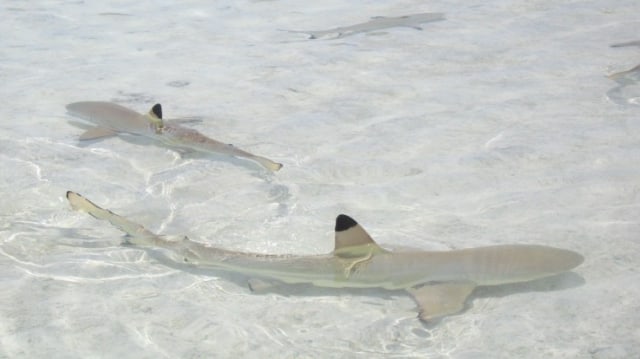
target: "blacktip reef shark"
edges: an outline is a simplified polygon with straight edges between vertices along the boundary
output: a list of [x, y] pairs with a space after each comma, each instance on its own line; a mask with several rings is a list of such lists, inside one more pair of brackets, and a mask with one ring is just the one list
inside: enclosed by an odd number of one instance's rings
[[241, 252], [212, 247], [183, 237], [174, 241], [153, 233], [142, 226], [97, 205], [75, 192], [68, 191], [66, 196], [73, 209], [84, 211], [97, 219], [105, 220], [126, 233], [125, 243], [141, 247], [162, 248], [171, 251], [173, 260], [205, 268], [236, 272], [247, 276], [287, 283], [303, 283], [332, 288], [381, 288], [389, 290], [406, 290], [414, 299], [419, 307], [419, 318], [428, 323], [444, 316], [457, 313], [463, 310], [468, 296], [478, 286], [487, 286], [529, 281], [550, 276], [571, 270], [583, 262], [583, 256], [573, 251], [538, 245], [500, 245], [440, 252], [432, 251], [388, 251], [379, 246], [358, 223], [347, 215], [340, 214], [335, 221], [335, 250], [327, 255], [304, 256], [288, 255], [273, 255]]
[[249, 159], [254, 161], [271, 171], [278, 171], [282, 165], [264, 157], [258, 156], [242, 150], [232, 145], [223, 143], [210, 138], [195, 130], [182, 126], [175, 120], [164, 121], [162, 117], [162, 109], [160, 104], [155, 104], [147, 114], [142, 114], [117, 104], [109, 102], [93, 101], [69, 103], [66, 108], [70, 114], [93, 123], [97, 127], [90, 128], [80, 136], [80, 140], [92, 140], [124, 133], [142, 136], [158, 141], [168, 146], [183, 150], [226, 155]]
[[418, 30], [424, 30], [419, 25], [425, 23], [445, 20], [443, 13], [419, 13], [415, 14], [393, 17], [378, 16], [372, 17], [370, 21], [349, 26], [335, 28], [327, 30], [309, 31], [287, 30], [288, 32], [308, 34], [310, 39], [316, 39], [333, 36], [331, 39], [337, 39], [361, 33], [366, 33], [396, 27], [409, 27]]

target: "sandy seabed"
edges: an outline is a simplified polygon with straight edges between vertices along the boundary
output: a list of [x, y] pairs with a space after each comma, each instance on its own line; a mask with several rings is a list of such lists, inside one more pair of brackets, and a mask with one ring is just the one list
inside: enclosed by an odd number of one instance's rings
[[[371, 1], [364, 2], [228, 1], [122, 1], [117, 3], [72, 1], [6, 1], [0, 5], [0, 45], [0, 280], [0, 358], [126, 357], [131, 358], [339, 357], [494, 358], [631, 358], [640, 356], [640, 275], [635, 267], [640, 263], [640, 77], [636, 71], [611, 79], [606, 76], [640, 64], [639, 46], [609, 47], [638, 39], [638, 1], [520, 1], [473, 4], [463, 1]], [[264, 294], [251, 293], [241, 275], [180, 270], [162, 263], [153, 252], [121, 246], [122, 235], [106, 224], [70, 209], [63, 195], [72, 189], [160, 233], [187, 236], [219, 247], [263, 253], [317, 254], [332, 251], [333, 220], [338, 213], [350, 213], [384, 246], [442, 250], [507, 243], [543, 244], [579, 251], [587, 260], [571, 273], [541, 282], [477, 290], [465, 311], [429, 328], [416, 319], [415, 304], [403, 292], [330, 290], [291, 287]], [[85, 100], [113, 101], [142, 112], [161, 102], [167, 118], [196, 117], [202, 121], [187, 124], [205, 134], [283, 163], [283, 170], [271, 175], [251, 162], [216, 156], [183, 156], [169, 148], [122, 136], [82, 145], [77, 140], [82, 131], [65, 111], [65, 104]], [[306, 35], [281, 30], [322, 30], [362, 23], [374, 16], [396, 16], [426, 12], [444, 13], [446, 20], [422, 24], [423, 31], [399, 26], [334, 38], [309, 39]]]

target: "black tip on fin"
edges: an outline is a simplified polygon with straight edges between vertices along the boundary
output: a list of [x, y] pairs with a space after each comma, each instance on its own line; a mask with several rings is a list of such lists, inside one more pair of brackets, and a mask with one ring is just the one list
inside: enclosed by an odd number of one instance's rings
[[159, 118], [160, 119], [162, 119], [162, 109], [161, 104], [158, 103], [153, 106], [151, 110], [155, 116]]
[[353, 227], [357, 225], [357, 222], [350, 217], [346, 215], [342, 214], [341, 214], [336, 217], [335, 231], [337, 232], [341, 232]]

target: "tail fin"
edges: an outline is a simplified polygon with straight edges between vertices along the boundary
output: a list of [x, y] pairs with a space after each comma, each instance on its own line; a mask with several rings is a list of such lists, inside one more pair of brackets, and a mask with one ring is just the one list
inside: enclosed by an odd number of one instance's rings
[[136, 238], [144, 238], [157, 237], [157, 235], [148, 230], [141, 225], [133, 222], [108, 210], [101, 208], [89, 200], [77, 193], [71, 191], [67, 191], [66, 196], [71, 206], [75, 210], [80, 210], [85, 212], [97, 219], [109, 221], [114, 226], [124, 232], [129, 236]]

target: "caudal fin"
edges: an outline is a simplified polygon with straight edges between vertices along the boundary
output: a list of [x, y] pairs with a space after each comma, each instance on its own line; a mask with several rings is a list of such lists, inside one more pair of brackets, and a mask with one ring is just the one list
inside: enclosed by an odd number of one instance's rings
[[156, 237], [157, 235], [148, 230], [141, 225], [136, 223], [116, 214], [109, 210], [101, 208], [81, 195], [71, 191], [67, 191], [66, 196], [71, 206], [74, 210], [78, 210], [86, 212], [94, 218], [107, 221], [117, 228], [134, 238], [145, 238]]

